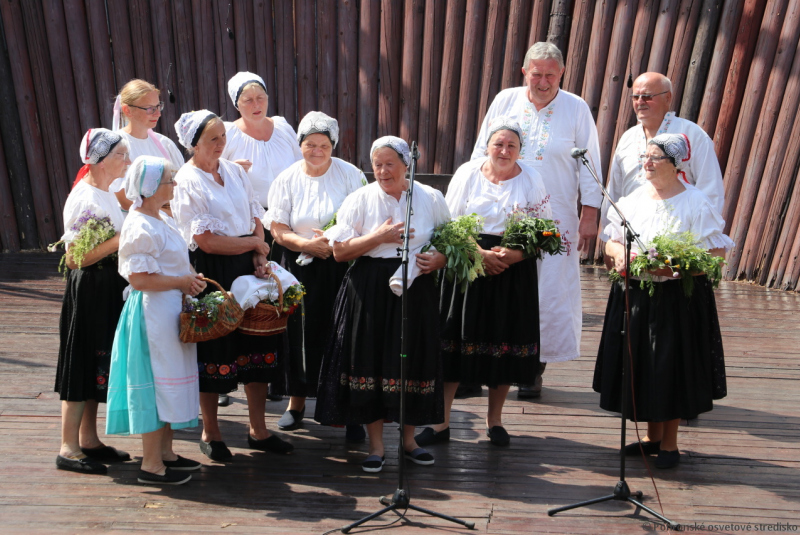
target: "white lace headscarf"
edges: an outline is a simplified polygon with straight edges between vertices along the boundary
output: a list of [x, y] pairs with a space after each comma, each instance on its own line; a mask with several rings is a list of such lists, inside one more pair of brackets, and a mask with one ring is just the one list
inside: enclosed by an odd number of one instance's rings
[[186, 149], [192, 149], [197, 143], [205, 127], [210, 120], [217, 117], [214, 113], [207, 110], [201, 110], [184, 113], [175, 124], [175, 128], [178, 136], [179, 141]]
[[138, 156], [127, 171], [124, 180], [124, 189], [127, 198], [134, 202], [129, 210], [137, 208], [142, 205], [142, 197], [151, 197], [157, 190], [165, 173], [165, 169], [171, 170], [171, 164], [164, 158], [152, 156]]
[[411, 161], [410, 154], [410, 148], [406, 141], [396, 136], [384, 136], [374, 141], [370, 151], [370, 157], [371, 161], [374, 153], [378, 148], [388, 147], [396, 151], [406, 166], [409, 166]]
[[508, 130], [514, 132], [518, 137], [521, 144], [522, 138], [522, 130], [518, 122], [514, 119], [505, 115], [501, 115], [492, 119], [489, 124], [488, 133], [486, 140], [487, 146], [495, 132], [502, 130]]
[[339, 138], [339, 130], [338, 121], [322, 112], [318, 111], [311, 111], [303, 118], [298, 127], [297, 134], [297, 139], [298, 143], [302, 143], [303, 139], [310, 134], [316, 133], [327, 134], [331, 140], [335, 149]]
[[230, 79], [227, 86], [228, 93], [236, 109], [238, 110], [238, 101], [245, 86], [254, 82], [260, 85], [267, 94], [267, 89], [264, 80], [259, 75], [245, 71], [242, 72], [239, 72]]
[[96, 164], [103, 160], [122, 139], [120, 135], [107, 129], [100, 128], [89, 129], [84, 136], [80, 145], [80, 154], [82, 163], [90, 165]]
[[680, 171], [686, 162], [691, 158], [691, 147], [688, 138], [685, 134], [679, 134], [665, 133], [653, 137], [648, 143], [648, 145], [654, 145], [660, 148], [675, 166]]

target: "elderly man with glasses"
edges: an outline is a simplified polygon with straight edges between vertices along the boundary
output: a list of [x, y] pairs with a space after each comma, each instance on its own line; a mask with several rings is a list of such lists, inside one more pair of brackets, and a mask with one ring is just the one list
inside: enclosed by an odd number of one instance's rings
[[[680, 178], [686, 182], [695, 186], [707, 195], [718, 212], [722, 212], [724, 201], [724, 190], [722, 175], [712, 140], [702, 128], [693, 122], [679, 117], [670, 108], [672, 97], [672, 83], [666, 76], [655, 72], [648, 72], [640, 75], [633, 83], [632, 104], [639, 123], [625, 132], [617, 144], [608, 174], [608, 191], [615, 201], [628, 195], [647, 182], [644, 176], [642, 159], [648, 142], [657, 135], [667, 133], [685, 134], [689, 141], [689, 159], [684, 163]], [[604, 200], [601, 211], [601, 230], [609, 224], [607, 216], [610, 207], [608, 200]], [[608, 237], [601, 234], [603, 240], [608, 242]]]

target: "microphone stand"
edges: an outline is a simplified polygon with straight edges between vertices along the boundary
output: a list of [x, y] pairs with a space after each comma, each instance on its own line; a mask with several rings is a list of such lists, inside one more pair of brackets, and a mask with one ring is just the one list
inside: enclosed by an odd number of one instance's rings
[[627, 400], [629, 388], [628, 373], [630, 366], [630, 334], [628, 326], [629, 304], [627, 297], [629, 290], [630, 257], [632, 242], [636, 241], [641, 250], [647, 249], [615, 203], [587, 160], [583, 149], [573, 149], [571, 157], [581, 160], [600, 187], [604, 196], [619, 215], [626, 230], [624, 286], [625, 296], [625, 310], [623, 316], [623, 326], [621, 332], [623, 345], [620, 446], [620, 476], [612, 494], [548, 510], [548, 517], [561, 512], [594, 504], [613, 500], [626, 501], [649, 513], [666, 524], [669, 528], [677, 531], [681, 529], [680, 524], [672, 521], [641, 503], [642, 491], [631, 492], [625, 478], [626, 458], [625, 454], [627, 414]]
[[405, 472], [405, 459], [404, 436], [406, 388], [406, 379], [408, 355], [409, 329], [408, 315], [409, 311], [407, 296], [410, 229], [411, 218], [413, 214], [412, 203], [417, 161], [420, 156], [415, 140], [411, 145], [411, 159], [409, 185], [406, 194], [406, 215], [402, 247], [398, 248], [398, 253], [401, 257], [402, 272], [401, 321], [400, 380], [401, 388], [400, 393], [399, 422], [398, 467], [398, 486], [391, 499], [382, 496], [379, 500], [385, 507], [380, 510], [340, 529], [341, 533], [349, 533], [351, 529], [391, 511], [403, 510], [410, 509], [462, 525], [470, 529], [474, 529], [474, 522], [463, 520], [416, 506], [410, 503], [411, 498], [409, 491], [404, 488]]

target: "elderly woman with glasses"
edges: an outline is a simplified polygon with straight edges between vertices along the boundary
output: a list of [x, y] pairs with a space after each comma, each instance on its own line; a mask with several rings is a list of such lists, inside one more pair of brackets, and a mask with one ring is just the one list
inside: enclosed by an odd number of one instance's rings
[[[336, 225], [325, 232], [333, 247], [333, 254], [338, 262], [354, 261], [343, 281], [334, 305], [334, 317], [322, 365], [314, 420], [327, 425], [366, 424], [369, 440], [369, 455], [361, 466], [365, 472], [380, 472], [384, 464], [383, 426], [385, 420], [399, 421], [399, 402], [401, 387], [406, 389], [406, 406], [404, 434], [405, 457], [419, 465], [434, 464], [434, 457], [414, 441], [414, 426], [441, 422], [443, 417], [443, 399], [439, 359], [438, 294], [432, 272], [444, 267], [447, 259], [439, 252], [412, 255], [410, 261], [416, 262], [421, 274], [409, 282], [407, 299], [410, 310], [406, 385], [400, 383], [401, 349], [401, 298], [393, 293], [388, 283], [400, 267], [400, 259], [397, 254], [405, 226], [408, 182], [405, 174], [410, 163], [409, 147], [404, 140], [389, 135], [374, 141], [371, 150], [371, 159], [376, 181], [348, 196], [338, 211]], [[411, 252], [420, 250], [430, 239], [435, 228], [450, 220], [450, 214], [441, 192], [417, 182], [412, 199], [413, 215], [410, 244]]]
[[139, 156], [127, 172], [124, 188], [133, 205], [121, 231], [119, 254], [119, 273], [128, 280], [133, 290], [128, 297], [117, 328], [112, 354], [106, 425], [107, 434], [142, 434], [143, 456], [138, 482], [148, 484], [180, 485], [192, 478], [184, 472], [201, 468], [199, 463], [179, 456], [173, 452], [173, 430], [197, 426], [199, 399], [196, 344], [183, 344], [179, 338], [179, 316], [184, 295], [196, 296], [207, 286], [201, 276], [193, 272], [185, 242], [179, 231], [162, 218], [161, 207], [172, 199], [174, 187], [172, 167], [166, 159], [150, 156]]
[[[646, 436], [640, 447], [645, 454], [657, 454], [656, 468], [676, 467], [680, 460], [677, 439], [680, 419], [694, 419], [701, 413], [713, 410], [713, 400], [726, 396], [726, 385], [723, 349], [712, 284], [704, 274], [694, 274], [694, 288], [690, 298], [685, 295], [682, 283], [668, 268], [645, 275], [653, 278], [655, 290], [652, 296], [635, 281], [627, 288], [630, 306], [629, 329], [624, 325], [626, 296], [623, 282], [613, 284], [609, 298], [595, 370], [593, 389], [601, 394], [600, 405], [603, 409], [618, 412], [622, 410], [620, 394], [623, 388], [631, 388], [626, 409], [627, 417], [648, 423]], [[645, 245], [657, 236], [690, 232], [700, 245], [715, 256], [722, 256], [734, 243], [723, 233], [724, 222], [706, 195], [681, 179], [679, 171], [691, 155], [688, 140], [683, 134], [661, 134], [649, 140], [643, 161], [646, 184], [618, 201], [618, 206]], [[610, 222], [604, 231], [610, 238], [604, 249], [619, 273], [625, 270], [625, 232], [618, 214], [612, 210], [608, 215]], [[633, 378], [632, 385], [621, 383], [622, 356], [626, 338], [620, 333], [625, 330], [629, 331]], [[625, 447], [626, 454], [640, 454], [639, 442]], [[646, 255], [648, 251], [634, 251]]]
[[[167, 159], [174, 169], [178, 169], [185, 163], [182, 153], [171, 139], [153, 131], [159, 121], [164, 104], [160, 99], [160, 91], [151, 83], [138, 79], [134, 79], [126, 83], [115, 100], [112, 129], [124, 138], [130, 148], [130, 158], [132, 162], [140, 156], [153, 156]], [[123, 179], [116, 179], [110, 188], [116, 195], [123, 210], [127, 211], [132, 203], [126, 196], [123, 186]]]
[[[281, 430], [295, 430], [304, 418], [306, 396], [315, 397], [324, 345], [332, 322], [333, 305], [342, 280], [348, 267], [347, 263], [337, 262], [333, 256], [333, 250], [321, 229], [331, 222], [346, 197], [366, 184], [366, 178], [361, 170], [351, 164], [331, 156], [339, 135], [338, 121], [321, 112], [313, 111], [304, 117], [299, 126], [297, 138], [303, 158], [281, 173], [271, 187], [269, 197], [269, 210], [265, 218], [265, 226], [270, 223], [272, 235], [283, 250], [282, 262], [306, 288], [307, 294], [304, 298], [304, 313], [291, 316], [288, 325], [289, 347], [288, 358], [285, 363], [288, 393], [291, 397], [287, 411], [277, 424]], [[348, 436], [363, 440], [363, 429], [359, 426], [349, 430]]]
[[[117, 272], [117, 253], [124, 216], [114, 195], [107, 190], [114, 180], [123, 176], [129, 162], [127, 144], [119, 134], [101, 128], [89, 130], [82, 139], [80, 155], [84, 165], [79, 172], [63, 211], [65, 233], [61, 239], [66, 245], [66, 265], [69, 269], [60, 320], [60, 340], [55, 389], [62, 401], [62, 445], [55, 464], [59, 469], [94, 474], [105, 474], [108, 470], [103, 463], [130, 460], [130, 455], [103, 444], [97, 434], [96, 423], [98, 403], [106, 403], [111, 351], [115, 330], [123, 305], [122, 293], [127, 283]], [[84, 254], [79, 266], [73, 255], [73, 245], [90, 218], [107, 218], [117, 234]]]
[[[204, 274], [229, 290], [236, 277], [251, 274], [265, 276], [269, 247], [265, 241], [261, 218], [264, 212], [242, 167], [222, 157], [226, 144], [226, 127], [219, 117], [207, 110], [184, 113], [175, 125], [181, 143], [193, 156], [177, 173], [174, 199], [171, 203], [175, 219], [190, 249], [190, 258], [196, 271]], [[217, 418], [219, 394], [227, 394], [236, 389], [239, 383], [244, 383], [250, 418], [247, 440], [251, 449], [284, 453], [292, 451], [294, 447], [268, 431], [265, 424], [265, 405], [268, 383], [279, 378], [278, 360], [282, 347], [281, 336], [260, 337], [247, 335], [234, 331], [226, 336], [197, 344], [197, 357], [200, 376], [200, 404], [203, 417], [203, 430], [200, 450], [213, 460], [221, 462], [232, 460], [232, 454], [223, 441]]]

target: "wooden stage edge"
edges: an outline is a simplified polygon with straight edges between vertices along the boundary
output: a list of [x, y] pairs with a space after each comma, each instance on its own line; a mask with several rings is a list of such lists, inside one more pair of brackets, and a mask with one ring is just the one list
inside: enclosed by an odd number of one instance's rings
[[[297, 447], [293, 455], [281, 457], [246, 449], [247, 413], [242, 391], [234, 393], [231, 406], [220, 409], [223, 433], [235, 456], [228, 466], [210, 462], [198, 450], [199, 429], [177, 432], [176, 451], [205, 465], [186, 486], [160, 489], [135, 482], [142, 448], [139, 437], [107, 437], [107, 443], [132, 453], [134, 462], [110, 466], [108, 476], [83, 476], [54, 469], [60, 438], [60, 402], [52, 390], [58, 349], [58, 321], [64, 282], [56, 270], [58, 256], [44, 253], [0, 254], [0, 469], [0, 533], [113, 533], [135, 531], [247, 533], [325, 533], [379, 509], [378, 496], [391, 495], [397, 485], [396, 434], [389, 425], [386, 469], [376, 476], [361, 472], [366, 446], [345, 444], [343, 429], [323, 427], [312, 421], [314, 402], [309, 400], [304, 427], [284, 435]], [[510, 393], [504, 422], [513, 439], [510, 448], [493, 448], [485, 438], [486, 395], [455, 401], [451, 443], [430, 448], [437, 461], [432, 467], [411, 466], [407, 474], [413, 504], [475, 522], [477, 533], [643, 533], [667, 531], [646, 513], [622, 502], [601, 503], [548, 518], [547, 509], [609, 494], [618, 480], [619, 420], [598, 407], [598, 396], [590, 387], [608, 289], [602, 270], [586, 266], [582, 271], [584, 319], [580, 359], [548, 366], [540, 400], [517, 401], [515, 388]], [[627, 479], [632, 489], [644, 491], [644, 503], [694, 532], [800, 531], [800, 367], [799, 295], [728, 281], [716, 292], [726, 354], [729, 393], [712, 411], [682, 425], [679, 443], [683, 454], [679, 468], [662, 472], [650, 464], [655, 487], [641, 458], [628, 459]], [[468, 533], [464, 528], [411, 511], [400, 521], [390, 514], [353, 531]], [[267, 403], [268, 426], [274, 430], [286, 401]], [[629, 441], [636, 431], [629, 425]]]

